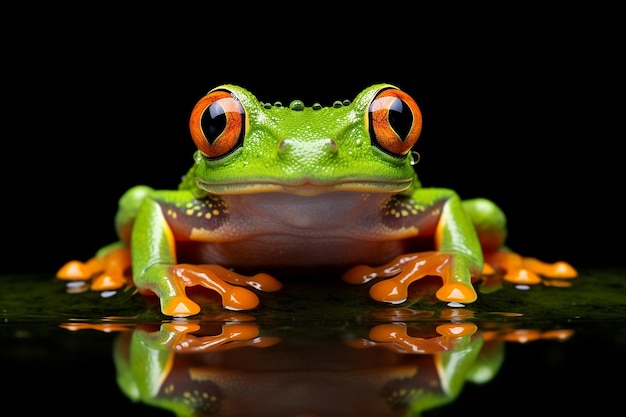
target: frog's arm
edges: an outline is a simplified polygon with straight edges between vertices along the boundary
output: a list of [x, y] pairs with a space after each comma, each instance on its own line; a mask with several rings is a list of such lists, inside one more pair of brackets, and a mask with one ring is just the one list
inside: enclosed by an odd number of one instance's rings
[[276, 290], [277, 282], [267, 274], [258, 274], [252, 277], [244, 277], [218, 265], [204, 265], [178, 264], [176, 252], [176, 236], [180, 235], [184, 239], [191, 239], [191, 236], [184, 236], [185, 230], [173, 230], [172, 226], [177, 219], [188, 225], [193, 217], [184, 219], [189, 206], [199, 207], [204, 202], [195, 200], [190, 190], [155, 191], [147, 198], [143, 199], [132, 228], [131, 245], [133, 277], [136, 286], [140, 292], [152, 292], [159, 297], [163, 314], [171, 316], [188, 316], [196, 314], [200, 311], [200, 307], [185, 295], [185, 287], [200, 285], [218, 292], [222, 298], [222, 303], [225, 308], [233, 310], [252, 309], [258, 305], [258, 297], [251, 290], [230, 284], [243, 285], [247, 284], [268, 290]]
[[258, 296], [244, 285], [265, 291], [275, 291], [281, 287], [280, 283], [268, 274], [260, 273], [250, 277], [241, 275], [218, 265], [204, 265], [177, 264], [177, 239], [192, 240], [191, 231], [194, 224], [202, 229], [207, 223], [206, 217], [197, 217], [199, 210], [211, 208], [216, 211], [215, 201], [183, 181], [179, 190], [155, 190], [146, 186], [137, 186], [130, 189], [120, 199], [115, 224], [120, 240], [99, 250], [95, 256], [86, 262], [73, 260], [65, 264], [56, 274], [59, 279], [72, 281], [92, 279], [90, 288], [96, 291], [115, 290], [129, 283], [127, 273], [132, 267], [132, 278], [138, 291], [145, 294], [154, 293], [159, 297], [163, 314], [171, 316], [189, 316], [199, 313], [200, 307], [185, 294], [185, 287], [199, 285], [214, 290], [221, 296], [223, 307], [234, 310], [251, 309], [258, 305]]
[[406, 210], [410, 223], [405, 227], [414, 229], [414, 235], [419, 237], [431, 236], [434, 242], [433, 251], [411, 253], [397, 257], [389, 263], [378, 267], [358, 266], [347, 271], [343, 277], [349, 283], [362, 283], [380, 277], [391, 277], [376, 283], [370, 290], [371, 296], [377, 300], [397, 304], [407, 300], [409, 284], [429, 275], [442, 277], [442, 285], [436, 294], [441, 301], [468, 303], [475, 301], [477, 297], [472, 281], [479, 277], [483, 266], [483, 256], [476, 232], [470, 220], [464, 211], [459, 197], [453, 190], [441, 188], [420, 188], [412, 192], [412, 200], [414, 215], [408, 214], [412, 210]]
[[413, 193], [413, 200], [433, 206], [438, 202], [444, 201], [434, 236], [436, 249], [440, 251], [458, 253], [466, 255], [464, 258], [465, 266], [475, 274], [479, 274], [483, 263], [483, 258], [480, 243], [473, 224], [470, 219], [466, 214], [460, 198], [453, 190], [442, 188], [420, 188]]

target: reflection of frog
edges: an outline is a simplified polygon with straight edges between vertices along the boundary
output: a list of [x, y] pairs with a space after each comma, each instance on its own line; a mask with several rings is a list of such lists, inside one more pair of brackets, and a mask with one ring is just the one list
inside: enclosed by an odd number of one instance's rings
[[[140, 326], [133, 331], [120, 334], [115, 344], [114, 357], [119, 388], [132, 400], [172, 411], [178, 416], [218, 415], [223, 416], [278, 416], [312, 415], [405, 416], [407, 410], [430, 409], [452, 401], [461, 391], [467, 374], [481, 351], [482, 340], [474, 323], [451, 323], [421, 324], [401, 339], [385, 333], [385, 324], [372, 330], [374, 337], [382, 337], [383, 341], [354, 338], [308, 337], [305, 341], [286, 332], [286, 337], [263, 336], [254, 322], [230, 322], [220, 326], [205, 326], [184, 322], [161, 323], [160, 327]], [[416, 349], [406, 349], [407, 343]], [[394, 327], [391, 331], [402, 333]]]
[[[224, 308], [242, 310], [256, 307], [259, 302], [254, 290], [275, 291], [282, 285], [264, 272], [253, 276], [240, 275], [233, 270], [330, 267], [349, 268], [343, 279], [356, 284], [382, 278], [369, 291], [374, 300], [397, 304], [407, 300], [408, 285], [427, 275], [441, 276], [442, 283], [436, 295], [441, 301], [467, 303], [477, 298], [473, 283], [483, 272], [505, 271], [509, 280], [529, 283], [538, 282], [537, 274], [559, 277], [573, 277], [577, 273], [566, 263], [547, 264], [511, 253], [504, 247], [505, 217], [498, 207], [486, 199], [462, 201], [454, 191], [441, 188], [422, 188], [415, 174], [412, 149], [421, 133], [421, 112], [412, 98], [392, 85], [378, 84], [364, 90], [351, 102], [336, 102], [332, 107], [306, 106], [297, 99], [286, 107], [259, 102], [251, 93], [237, 86], [223, 85], [209, 92], [195, 106], [189, 124], [197, 150], [194, 163], [177, 190], [154, 190], [143, 185], [132, 188], [122, 197], [115, 224], [121, 241], [106, 247], [86, 263], [71, 261], [60, 269], [57, 277], [69, 280], [93, 279], [92, 290], [118, 289], [128, 281], [124, 273], [132, 265], [132, 279], [140, 292], [158, 295], [164, 315], [189, 316], [199, 313], [201, 307], [187, 296], [184, 287], [205, 286], [220, 294]], [[358, 265], [384, 265], [377, 269]]]
[[[434, 320], [386, 323], [373, 326], [366, 337], [357, 337], [362, 329], [338, 338], [322, 331], [317, 336], [292, 334], [295, 330], [277, 331], [276, 336], [264, 335], [262, 329], [252, 321], [229, 321], [222, 324], [200, 325], [183, 321], [150, 325], [140, 325], [131, 332], [124, 332], [116, 339], [114, 357], [119, 388], [132, 400], [175, 412], [177, 416], [200, 415], [292, 416], [297, 415], [419, 416], [421, 412], [449, 404], [457, 398], [468, 381], [477, 384], [488, 383], [499, 371], [504, 360], [505, 342], [551, 339], [565, 340], [573, 333], [568, 330], [550, 331], [511, 329], [482, 331], [472, 322]], [[84, 324], [73, 323], [65, 327], [72, 329]]]

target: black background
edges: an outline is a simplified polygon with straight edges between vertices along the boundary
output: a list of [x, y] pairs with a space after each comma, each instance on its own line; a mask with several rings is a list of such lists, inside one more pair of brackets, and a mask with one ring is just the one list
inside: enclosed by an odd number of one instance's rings
[[[497, 202], [508, 214], [511, 248], [549, 261], [564, 259], [579, 267], [624, 266], [624, 203], [623, 110], [622, 13], [586, 4], [561, 6], [500, 4], [482, 8], [475, 3], [459, 4], [414, 2], [353, 5], [298, 3], [276, 5], [212, 2], [200, 6], [184, 3], [178, 11], [171, 2], [147, 8], [86, 5], [14, 5], [3, 12], [1, 63], [3, 84], [0, 221], [3, 240], [0, 273], [53, 273], [68, 259], [85, 259], [114, 238], [113, 221], [118, 198], [129, 187], [143, 182], [156, 188], [174, 188], [191, 163], [194, 149], [187, 126], [190, 110], [206, 91], [224, 82], [240, 83], [265, 101], [301, 99], [307, 104], [352, 98], [365, 86], [378, 82], [391, 82], [413, 95], [423, 111], [424, 129], [416, 148], [422, 157], [416, 169], [424, 185], [454, 188], [464, 199], [482, 195]], [[466, 386], [467, 399], [488, 398], [490, 403], [479, 412], [488, 416], [514, 407], [544, 416], [556, 413], [533, 399], [546, 397], [566, 411], [592, 401], [597, 409], [616, 403], [615, 384], [594, 375], [607, 363], [619, 366], [615, 345], [590, 336], [587, 343], [555, 352], [539, 344], [510, 349], [499, 380], [482, 390]], [[14, 362], [20, 370], [13, 387], [30, 400], [14, 400], [25, 407], [37, 407], [27, 387], [50, 386], [50, 381], [72, 380], [58, 388], [79, 403], [70, 412], [64, 396], [54, 396], [67, 415], [84, 414], [84, 409], [101, 409], [100, 416], [121, 408], [107, 346], [104, 371], [81, 349], [73, 360], [77, 374], [57, 361], [58, 349], [41, 355], [42, 361]], [[463, 412], [472, 413], [465, 400], [460, 402]], [[575, 386], [574, 393], [553, 390]], [[602, 392], [584, 392], [588, 385]], [[563, 372], [554, 370], [554, 357]]]
[[186, 127], [192, 106], [210, 89], [225, 82], [243, 85], [263, 101], [302, 99], [307, 104], [353, 98], [362, 88], [377, 82], [393, 83], [412, 95], [423, 110], [424, 128], [416, 149], [422, 157], [416, 168], [423, 185], [453, 188], [464, 198], [482, 196], [492, 199], [506, 211], [509, 221], [509, 244], [514, 250], [550, 261], [564, 259], [581, 268], [622, 264], [624, 231], [621, 196], [623, 189], [622, 130], [610, 128], [618, 120], [621, 97], [615, 80], [616, 52], [610, 45], [614, 35], [609, 12], [529, 10], [466, 15], [464, 10], [437, 11], [388, 9], [370, 10], [366, 17], [338, 16], [332, 8], [282, 10], [290, 18], [282, 20], [271, 9], [235, 10], [234, 6], [217, 12], [188, 10], [182, 15], [163, 9], [132, 14], [127, 10], [80, 11], [77, 18], [48, 19], [41, 9], [35, 21], [19, 16], [24, 21], [8, 40], [5, 51], [5, 99], [2, 168], [3, 188], [4, 272], [53, 272], [68, 259], [85, 259], [114, 238], [113, 221], [118, 197], [130, 186], [142, 183], [158, 188], [174, 188], [191, 163], [194, 147]]

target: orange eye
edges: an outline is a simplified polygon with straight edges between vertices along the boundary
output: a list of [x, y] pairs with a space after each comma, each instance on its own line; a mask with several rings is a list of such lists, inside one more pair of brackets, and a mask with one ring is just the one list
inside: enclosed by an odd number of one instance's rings
[[370, 104], [368, 117], [370, 137], [373, 144], [385, 152], [395, 156], [404, 156], [409, 152], [416, 142], [421, 132], [422, 122], [421, 112], [415, 101], [407, 94], [397, 89], [389, 88], [381, 91], [377, 94]]
[[229, 92], [224, 90], [216, 90], [206, 95], [197, 103], [192, 111], [189, 125], [192, 138], [198, 149], [208, 158], [221, 158], [241, 146], [245, 132], [245, 112], [240, 101]]

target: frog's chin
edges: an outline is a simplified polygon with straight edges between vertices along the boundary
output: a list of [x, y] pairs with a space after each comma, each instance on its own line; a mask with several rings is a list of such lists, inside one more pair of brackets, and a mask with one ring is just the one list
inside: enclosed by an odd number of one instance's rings
[[301, 196], [313, 196], [327, 193], [340, 192], [385, 193], [393, 194], [402, 192], [408, 189], [412, 182], [412, 178], [390, 180], [362, 179], [357, 180], [351, 179], [329, 182], [310, 180], [305, 180], [290, 182], [271, 181], [271, 180], [264, 181], [246, 182], [233, 181], [215, 182], [207, 181], [197, 178], [196, 180], [199, 187], [208, 193], [220, 195], [230, 195], [264, 193], [278, 192], [291, 194]]

